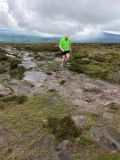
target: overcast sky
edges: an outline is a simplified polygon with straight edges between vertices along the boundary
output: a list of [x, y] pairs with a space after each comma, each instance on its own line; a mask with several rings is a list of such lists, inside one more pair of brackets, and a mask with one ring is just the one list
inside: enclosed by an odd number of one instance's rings
[[102, 31], [107, 31], [120, 32], [120, 0], [0, 0], [0, 28], [8, 28], [34, 30], [36, 33], [41, 32], [44, 34], [51, 34], [62, 35], [66, 34], [75, 35], [86, 35], [92, 33], [98, 33]]

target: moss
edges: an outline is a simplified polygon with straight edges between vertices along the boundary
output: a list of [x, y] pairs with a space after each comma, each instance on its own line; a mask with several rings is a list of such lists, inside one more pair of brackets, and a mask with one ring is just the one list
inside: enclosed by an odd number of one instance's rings
[[13, 45], [19, 50], [26, 50], [32, 52], [47, 52], [45, 51], [50, 52], [54, 52], [59, 51], [59, 48], [57, 44], [53, 43], [40, 43], [42, 44], [39, 43], [37, 44], [21, 44]]
[[10, 69], [14, 69], [18, 67], [18, 64], [22, 63], [21, 62], [21, 60], [19, 59], [15, 59], [17, 58], [13, 59], [13, 58], [9, 60], [10, 65]]
[[0, 110], [4, 110], [6, 105], [4, 102], [0, 101]]
[[112, 103], [109, 108], [112, 112], [115, 112], [119, 110], [119, 108], [118, 104], [114, 103]]
[[16, 104], [20, 105], [21, 104], [22, 104], [27, 101], [27, 97], [23, 95], [21, 96], [14, 95], [3, 99], [2, 98], [2, 102], [6, 103], [13, 102]]
[[66, 82], [66, 80], [62, 80], [58, 83], [60, 83], [60, 85], [64, 85]]
[[52, 92], [57, 92], [57, 90], [55, 89], [50, 89], [47, 91]]
[[7, 71], [5, 68], [0, 68], [0, 74], [1, 74]]
[[0, 50], [0, 61], [4, 61], [8, 60], [8, 57], [4, 54], [6, 53], [2, 53], [4, 52]]
[[19, 67], [12, 70], [10, 70], [10, 74], [12, 78], [18, 79], [22, 79], [23, 77], [24, 71], [25, 73], [25, 68], [21, 66], [19, 66]]
[[65, 117], [60, 119], [60, 118], [53, 117], [49, 117], [48, 120], [48, 126], [53, 134], [54, 134], [57, 140], [60, 141], [67, 139], [69, 139], [77, 137], [81, 134], [82, 131], [76, 127], [74, 121], [70, 118], [72, 117], [69, 116]]

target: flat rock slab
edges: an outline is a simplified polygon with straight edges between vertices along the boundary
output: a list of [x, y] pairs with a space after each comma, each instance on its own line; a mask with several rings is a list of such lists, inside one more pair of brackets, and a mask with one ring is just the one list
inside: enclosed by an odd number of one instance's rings
[[23, 80], [25, 80], [29, 82], [34, 85], [36, 85], [36, 84], [44, 82], [47, 78], [47, 74], [43, 73], [44, 72], [31, 71], [27, 71], [24, 73], [24, 77]]

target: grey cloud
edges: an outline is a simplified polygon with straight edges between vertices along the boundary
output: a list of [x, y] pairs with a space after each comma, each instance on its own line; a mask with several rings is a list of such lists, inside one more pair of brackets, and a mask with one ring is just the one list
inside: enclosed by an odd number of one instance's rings
[[[120, 11], [119, 7], [120, 5], [120, 1], [118, 0], [73, 0], [63, 0], [65, 1], [59, 0], [8, 0], [8, 4], [9, 10], [8, 14], [11, 16], [19, 27], [22, 28], [40, 31], [41, 32], [57, 34], [75, 34], [78, 32], [84, 31], [85, 28], [93, 28], [98, 29], [98, 27], [101, 31], [108, 30], [120, 31], [119, 24], [120, 26]], [[6, 18], [4, 22], [2, 21], [0, 17], [0, 27], [2, 22], [6, 28], [8, 25], [8, 18]]]

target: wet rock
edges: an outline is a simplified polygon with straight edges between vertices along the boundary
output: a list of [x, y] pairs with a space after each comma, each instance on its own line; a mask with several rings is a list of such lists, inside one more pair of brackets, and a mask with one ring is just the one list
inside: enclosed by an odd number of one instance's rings
[[84, 126], [85, 122], [86, 124], [87, 118], [85, 116], [81, 115], [76, 115], [78, 116], [73, 116], [72, 118], [75, 123], [76, 126], [80, 127]]
[[0, 96], [6, 96], [11, 94], [12, 92], [10, 88], [7, 88], [0, 84]]
[[88, 84], [90, 83], [86, 84], [84, 88], [86, 90], [84, 91], [93, 92], [101, 92], [101, 89], [97, 86], [93, 84]]

